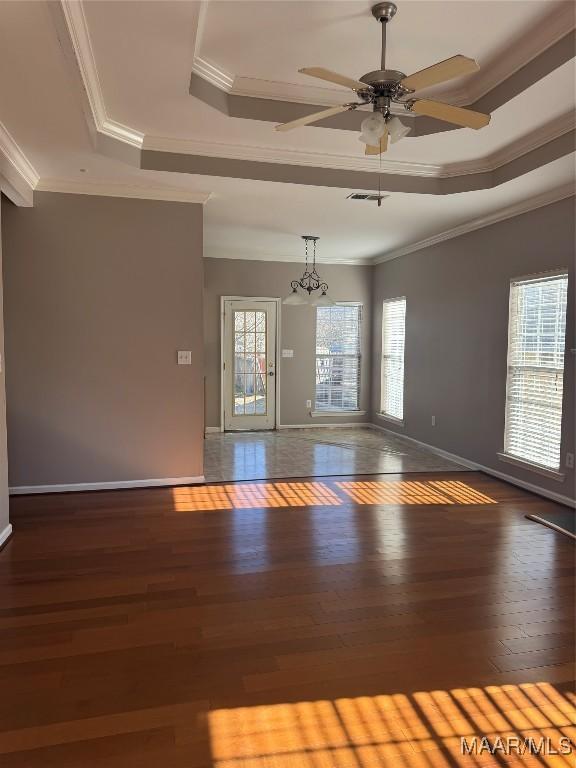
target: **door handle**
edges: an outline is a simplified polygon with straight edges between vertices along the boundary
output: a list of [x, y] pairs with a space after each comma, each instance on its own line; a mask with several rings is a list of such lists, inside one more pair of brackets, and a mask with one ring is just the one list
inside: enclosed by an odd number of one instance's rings
[[274, 375], [274, 372], [273, 371], [269, 371], [268, 375], [271, 377], [275, 376]]

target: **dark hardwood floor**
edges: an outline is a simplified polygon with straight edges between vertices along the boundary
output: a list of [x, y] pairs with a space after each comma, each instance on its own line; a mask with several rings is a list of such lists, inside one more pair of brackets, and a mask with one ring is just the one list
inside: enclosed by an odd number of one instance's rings
[[367, 768], [451, 768], [462, 766], [574, 766], [574, 755], [461, 755], [461, 737], [518, 735], [522, 738], [547, 738], [558, 747], [561, 737], [574, 737], [574, 545], [570, 540], [523, 517], [553, 507], [553, 503], [477, 473], [462, 473], [322, 479], [12, 498], [13, 538], [0, 554], [0, 762], [2, 768]]

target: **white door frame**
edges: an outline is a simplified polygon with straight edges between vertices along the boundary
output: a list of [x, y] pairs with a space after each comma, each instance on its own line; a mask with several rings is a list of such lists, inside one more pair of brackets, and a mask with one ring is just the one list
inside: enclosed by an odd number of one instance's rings
[[281, 353], [280, 349], [281, 325], [281, 299], [277, 297], [264, 297], [227, 295], [220, 297], [220, 432], [225, 432], [225, 425], [224, 414], [225, 398], [224, 365], [225, 357], [225, 301], [257, 301], [274, 302], [276, 305], [276, 342], [275, 381], [275, 414], [274, 429], [277, 430], [280, 423], [280, 389], [281, 385], [280, 366]]

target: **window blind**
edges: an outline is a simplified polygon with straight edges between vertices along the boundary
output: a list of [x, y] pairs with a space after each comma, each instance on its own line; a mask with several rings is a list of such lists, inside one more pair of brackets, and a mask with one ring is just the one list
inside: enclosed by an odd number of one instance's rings
[[400, 420], [403, 420], [404, 364], [405, 332], [406, 298], [402, 297], [383, 302], [382, 331], [381, 395], [380, 411], [384, 414]]
[[315, 410], [338, 411], [358, 410], [359, 406], [361, 330], [362, 307], [358, 304], [345, 304], [326, 307], [316, 307], [316, 371]]
[[549, 469], [560, 469], [560, 456], [566, 313], [568, 274], [553, 274], [512, 281], [510, 289], [507, 384], [504, 449], [506, 454]]

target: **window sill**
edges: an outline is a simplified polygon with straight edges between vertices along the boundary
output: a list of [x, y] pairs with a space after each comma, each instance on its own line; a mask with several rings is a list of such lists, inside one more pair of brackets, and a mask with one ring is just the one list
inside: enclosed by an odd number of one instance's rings
[[562, 483], [565, 478], [565, 474], [557, 470], [553, 470], [542, 466], [513, 456], [499, 451], [497, 454], [498, 459], [505, 462], [550, 478]]
[[363, 410], [312, 410], [310, 414], [312, 418], [328, 417], [341, 416], [362, 416], [366, 415], [367, 411]]
[[382, 412], [376, 412], [376, 416], [380, 418], [388, 421], [399, 426], [404, 426], [404, 420], [403, 420]]

